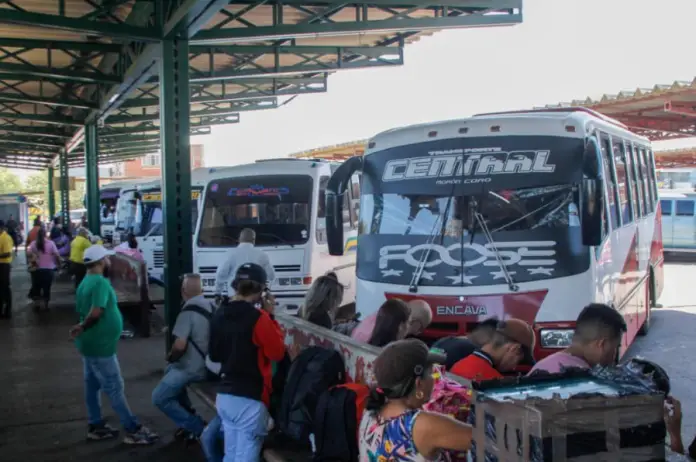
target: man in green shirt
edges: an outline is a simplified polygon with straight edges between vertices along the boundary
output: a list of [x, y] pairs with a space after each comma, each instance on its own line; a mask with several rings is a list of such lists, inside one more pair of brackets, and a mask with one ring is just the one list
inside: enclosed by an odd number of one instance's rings
[[101, 440], [118, 437], [118, 431], [103, 421], [100, 406], [100, 390], [106, 394], [114, 411], [118, 415], [126, 433], [124, 444], [152, 444], [158, 439], [157, 435], [139, 422], [131, 412], [124, 394], [124, 385], [116, 352], [118, 343], [123, 326], [122, 316], [118, 308], [116, 294], [109, 281], [104, 276], [104, 271], [109, 265], [109, 256], [114, 254], [99, 245], [94, 245], [84, 251], [84, 263], [86, 267], [86, 275], [78, 287], [76, 295], [76, 309], [80, 317], [80, 323], [70, 328], [70, 337], [74, 340], [83, 360], [85, 381], [85, 397], [88, 416], [87, 440]]

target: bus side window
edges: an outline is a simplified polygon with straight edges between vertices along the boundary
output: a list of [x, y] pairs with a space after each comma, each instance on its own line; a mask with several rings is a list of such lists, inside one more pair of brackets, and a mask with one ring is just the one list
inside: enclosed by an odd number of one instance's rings
[[640, 177], [641, 179], [641, 184], [644, 200], [644, 213], [647, 214], [654, 212], [654, 205], [651, 199], [649, 188], [649, 174], [646, 159], [646, 153], [645, 148], [641, 147], [636, 149], [636, 153], [638, 160]]
[[660, 202], [661, 212], [663, 216], [671, 216], [672, 214], [672, 207], [673, 201], [668, 199], [661, 199]]
[[629, 181], [623, 141], [619, 139], [613, 141], [615, 170], [619, 194], [620, 207], [622, 218], [622, 225], [623, 225], [633, 222], [633, 210], [630, 198], [630, 185]]
[[617, 229], [619, 226], [619, 215], [618, 208], [616, 204], [616, 195], [617, 191], [615, 174], [612, 167], [613, 163], [613, 158], [608, 135], [602, 134], [600, 143], [605, 174], [606, 175], [605, 182], [607, 190], [609, 203], [608, 203], [606, 208], [609, 216], [609, 221], [611, 225], [611, 229]]
[[634, 215], [635, 219], [638, 219], [644, 215], [644, 201], [641, 192], [641, 184], [638, 173], [638, 167], [636, 161], [636, 150], [633, 144], [629, 142], [625, 143], [626, 151], [626, 159], [629, 166], [630, 164], [629, 175], [631, 182], [631, 195], [634, 207]]
[[649, 175], [649, 180], [651, 199], [651, 201], [654, 205], [657, 201], [658, 193], [657, 189], [655, 169], [654, 157], [652, 149], [647, 150], [647, 163]]
[[675, 216], [688, 217], [694, 217], [695, 203], [691, 200], [677, 200], [675, 210]]

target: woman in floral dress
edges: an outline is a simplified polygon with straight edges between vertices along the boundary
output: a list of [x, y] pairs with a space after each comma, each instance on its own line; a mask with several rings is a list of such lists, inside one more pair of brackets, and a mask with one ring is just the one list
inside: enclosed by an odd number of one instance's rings
[[433, 364], [445, 362], [443, 356], [429, 351], [425, 343], [416, 339], [395, 341], [386, 346], [373, 363], [376, 385], [372, 390], [359, 428], [360, 462], [439, 462], [448, 460], [445, 451], [469, 451], [473, 437], [471, 427], [448, 416], [422, 410], [423, 405], [429, 401], [433, 388]]

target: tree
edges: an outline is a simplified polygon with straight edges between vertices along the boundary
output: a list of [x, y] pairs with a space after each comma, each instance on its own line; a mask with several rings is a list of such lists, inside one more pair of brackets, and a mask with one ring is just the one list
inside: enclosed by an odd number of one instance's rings
[[0, 194], [16, 194], [20, 192], [21, 186], [21, 182], [18, 176], [10, 171], [6, 168], [0, 168]]
[[[25, 189], [28, 191], [39, 191], [43, 192], [42, 198], [46, 208], [48, 203], [47, 199], [48, 189], [48, 176], [45, 172], [32, 175], [25, 180]], [[81, 209], [85, 207], [84, 205], [85, 181], [78, 181], [75, 185], [75, 190], [69, 192], [69, 206], [71, 210]], [[60, 189], [55, 190], [56, 212], [60, 211], [62, 203]]]

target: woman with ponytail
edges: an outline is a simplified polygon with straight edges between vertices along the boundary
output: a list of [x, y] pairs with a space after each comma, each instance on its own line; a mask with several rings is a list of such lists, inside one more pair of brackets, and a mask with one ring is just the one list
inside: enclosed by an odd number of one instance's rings
[[446, 460], [445, 451], [469, 451], [472, 440], [472, 428], [448, 416], [421, 410], [429, 400], [434, 386], [433, 365], [443, 363], [445, 359], [442, 355], [430, 352], [426, 344], [416, 338], [392, 342], [384, 348], [373, 364], [376, 383], [370, 394], [360, 426], [359, 433], [360, 462], [387, 460], [391, 462], [438, 462]]

